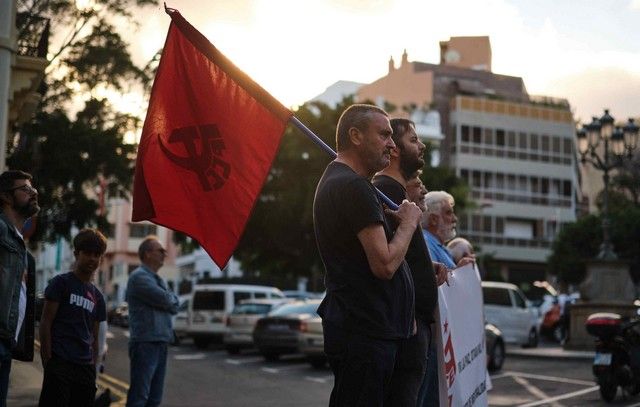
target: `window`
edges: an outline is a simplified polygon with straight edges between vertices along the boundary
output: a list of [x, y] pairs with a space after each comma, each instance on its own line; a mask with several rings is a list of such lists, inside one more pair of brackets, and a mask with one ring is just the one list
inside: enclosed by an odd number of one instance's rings
[[531, 134], [530, 137], [530, 146], [531, 150], [538, 150], [539, 146], [539, 138], [537, 134]]
[[225, 291], [196, 291], [193, 297], [193, 310], [224, 310], [224, 303]]
[[531, 192], [535, 194], [539, 193], [540, 192], [539, 188], [539, 181], [538, 177], [531, 177]]
[[129, 236], [135, 238], [143, 238], [147, 236], [157, 234], [156, 229], [157, 231], [157, 226], [152, 224], [142, 223], [131, 223], [129, 226]]
[[473, 187], [481, 187], [482, 185], [482, 173], [479, 171], [473, 171], [472, 174]]
[[246, 304], [240, 304], [235, 307], [232, 313], [234, 314], [251, 315], [264, 315], [268, 313], [272, 308], [272, 304], [262, 304], [248, 303]]
[[516, 189], [516, 176], [512, 174], [508, 174], [510, 175], [507, 175], [507, 189], [508, 189], [512, 191]]
[[556, 136], [552, 136], [552, 151], [555, 153], [561, 153], [560, 144], [560, 138]]
[[564, 181], [563, 182], [563, 195], [567, 197], [571, 197], [572, 195], [572, 185], [571, 181], [566, 180]]
[[494, 184], [493, 173], [486, 172], [485, 174], [484, 172], [484, 188], [493, 188], [494, 186]]
[[481, 144], [482, 142], [482, 128], [478, 127], [473, 127], [473, 143], [477, 144]]
[[550, 149], [550, 145], [549, 136], [547, 135], [542, 135], [541, 140], [541, 147], [543, 152], [548, 152]]
[[496, 220], [496, 234], [503, 234], [504, 232], [504, 219], [500, 217], [497, 217]]
[[515, 300], [515, 303], [517, 307], [522, 308], [526, 308], [526, 303], [525, 301], [520, 294], [520, 293], [514, 290], [511, 290], [512, 293]]
[[521, 132], [520, 134], [519, 132], [518, 143], [518, 147], [521, 149], [526, 149], [527, 147], [527, 133], [525, 133]]
[[479, 215], [472, 215], [472, 231], [481, 231], [482, 229], [482, 217]]
[[517, 147], [516, 146], [516, 134], [514, 131], [510, 131], [508, 132], [507, 133], [507, 143], [508, 147], [513, 148]]
[[233, 293], [234, 301], [234, 305], [239, 303], [239, 302], [243, 300], [250, 299], [251, 297], [251, 293], [249, 292], [238, 291]]
[[485, 305], [493, 305], [506, 306], [511, 307], [511, 301], [508, 290], [504, 288], [492, 287], [482, 287], [484, 302]]
[[500, 146], [504, 146], [505, 144], [505, 131], [501, 129], [497, 129], [496, 132], [496, 145]]
[[494, 138], [493, 129], [489, 128], [485, 128], [484, 131], [484, 144], [491, 146], [494, 144]]
[[572, 140], [568, 139], [564, 139], [563, 142], [564, 146], [563, 150], [565, 155], [569, 155], [570, 157], [573, 153], [572, 148]]
[[499, 189], [504, 189], [505, 185], [504, 174], [499, 173], [497, 174], [496, 175], [496, 187]]
[[470, 131], [469, 126], [465, 125], [462, 125], [461, 128], [461, 141], [467, 143], [470, 141]]
[[483, 232], [487, 233], [491, 233], [492, 229], [492, 220], [491, 216], [483, 216], [483, 229], [482, 227]]
[[523, 175], [520, 175], [518, 178], [518, 190], [521, 191], [525, 192], [528, 191], [527, 184], [527, 177]]
[[469, 173], [467, 169], [461, 169], [460, 173], [460, 177], [468, 184], [469, 182]]
[[262, 299], [267, 298], [267, 294], [263, 292], [255, 292], [254, 294], [254, 298], [257, 299]]

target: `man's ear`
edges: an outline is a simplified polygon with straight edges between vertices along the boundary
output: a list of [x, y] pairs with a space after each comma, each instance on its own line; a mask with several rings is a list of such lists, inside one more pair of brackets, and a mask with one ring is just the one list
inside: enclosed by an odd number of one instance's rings
[[2, 206], [7, 205], [11, 205], [11, 194], [10, 192], [2, 191], [4, 192], [0, 192], [0, 205]]
[[348, 131], [349, 138], [350, 140], [352, 145], [357, 146], [362, 144], [364, 137], [363, 133], [358, 129], [355, 127], [351, 127]]
[[391, 157], [398, 158], [399, 158], [400, 154], [400, 150], [396, 143], [396, 145], [390, 150], [390, 153]]

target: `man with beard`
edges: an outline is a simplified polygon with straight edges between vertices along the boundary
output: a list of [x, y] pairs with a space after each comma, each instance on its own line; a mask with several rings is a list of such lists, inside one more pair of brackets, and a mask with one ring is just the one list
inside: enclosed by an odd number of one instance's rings
[[99, 352], [98, 344], [99, 324], [106, 319], [106, 307], [102, 294], [91, 282], [106, 250], [107, 240], [103, 234], [94, 229], [82, 229], [73, 240], [75, 262], [70, 272], [56, 275], [45, 289], [45, 300], [40, 325], [41, 358], [44, 369], [43, 385], [38, 406], [93, 406], [96, 390], [96, 365]]
[[0, 407], [6, 407], [7, 392], [12, 358], [30, 362], [33, 358], [34, 305], [35, 270], [33, 258], [28, 252], [21, 234], [25, 221], [38, 212], [37, 191], [31, 184], [32, 176], [21, 171], [11, 170], [0, 174], [0, 201], [3, 209], [0, 215], [0, 311], [0, 371]]
[[408, 200], [415, 203], [420, 208], [422, 212], [426, 212], [425, 197], [428, 191], [420, 178], [422, 172], [420, 169], [415, 176], [407, 182], [406, 188]]
[[[411, 242], [405, 257], [411, 271], [414, 283], [415, 296], [416, 334], [401, 342], [399, 355], [392, 379], [390, 404], [394, 406], [416, 406], [418, 394], [427, 366], [427, 350], [431, 335], [430, 325], [434, 322], [434, 313], [437, 302], [437, 283], [444, 283], [448, 272], [444, 266], [437, 264], [435, 268], [438, 272], [438, 280], [423, 237], [420, 229], [416, 227], [413, 232]], [[374, 185], [394, 202], [399, 203], [409, 198], [407, 187], [410, 181], [415, 182], [416, 175], [424, 165], [423, 158], [425, 147], [416, 134], [414, 122], [406, 119], [391, 119], [390, 123], [393, 131], [393, 139], [395, 146], [391, 151], [390, 164], [376, 174], [372, 181]], [[387, 221], [393, 231], [397, 226], [395, 219], [388, 217]], [[412, 195], [416, 195], [414, 191], [415, 187], [412, 183]]]
[[[455, 202], [453, 197], [445, 191], [429, 191], [425, 197], [426, 210], [423, 214], [421, 225], [422, 225], [424, 238], [426, 242], [432, 259], [443, 264], [450, 269], [462, 266], [473, 260], [463, 257], [457, 265], [445, 245], [449, 241], [456, 237], [457, 218], [453, 209]], [[436, 350], [433, 344], [429, 348], [429, 359], [435, 362], [430, 364], [421, 389], [420, 406], [439, 406], [437, 355]], [[422, 393], [429, 396], [422, 398]]]
[[370, 105], [352, 105], [344, 111], [338, 122], [336, 134], [337, 158], [328, 165], [317, 187], [314, 202], [314, 228], [319, 251], [326, 270], [325, 278], [326, 294], [318, 310], [323, 322], [325, 351], [335, 378], [329, 406], [378, 406], [389, 405], [390, 383], [402, 341], [414, 334], [414, 295], [413, 280], [404, 258], [422, 212], [416, 205], [404, 199], [396, 211], [387, 211], [397, 224], [395, 235], [385, 219], [383, 207], [369, 179], [376, 173], [389, 165], [390, 153], [395, 146], [387, 113], [378, 107]]

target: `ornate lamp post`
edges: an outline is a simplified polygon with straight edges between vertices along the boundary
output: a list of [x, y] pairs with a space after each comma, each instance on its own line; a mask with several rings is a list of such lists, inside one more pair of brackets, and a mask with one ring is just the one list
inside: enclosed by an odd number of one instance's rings
[[[617, 260], [610, 238], [610, 223], [608, 209], [609, 172], [613, 169], [623, 165], [624, 158], [632, 158], [634, 150], [637, 146], [639, 129], [632, 118], [628, 118], [628, 123], [623, 127], [614, 126], [614, 119], [606, 109], [604, 114], [601, 118], [593, 117], [592, 122], [584, 126], [577, 133], [578, 148], [583, 165], [588, 162], [595, 168], [603, 172], [604, 190], [604, 204], [602, 217], [603, 241], [598, 256], [599, 260]], [[602, 141], [603, 149], [597, 149]]]

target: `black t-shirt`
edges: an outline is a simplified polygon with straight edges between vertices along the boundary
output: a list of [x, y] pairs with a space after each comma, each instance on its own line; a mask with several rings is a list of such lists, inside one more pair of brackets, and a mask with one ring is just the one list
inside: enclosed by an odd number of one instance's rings
[[327, 167], [317, 187], [314, 202], [314, 225], [317, 244], [326, 270], [325, 281], [327, 292], [318, 312], [325, 322], [352, 332], [383, 339], [398, 339], [408, 337], [412, 332], [414, 316], [414, 293], [413, 282], [407, 265], [404, 261], [391, 280], [378, 279], [372, 272], [357, 233], [366, 227], [375, 224], [383, 224], [388, 242], [393, 235], [385, 222], [383, 209], [372, 184], [365, 178], [357, 174], [345, 164], [332, 162]]
[[[420, 227], [418, 227], [414, 233], [405, 258], [409, 266], [414, 280], [416, 303], [416, 318], [420, 319], [428, 323], [434, 322], [434, 313], [438, 298], [438, 294], [435, 273], [426, 243]], [[373, 185], [376, 187], [395, 203], [400, 205], [403, 200], [407, 199], [405, 188], [398, 182], [392, 178], [384, 175], [373, 177]], [[394, 218], [387, 217], [388, 223], [394, 231], [397, 227], [397, 223]]]
[[57, 302], [59, 306], [51, 327], [52, 354], [67, 361], [79, 364], [91, 364], [93, 357], [93, 336], [94, 322], [100, 322], [106, 320], [106, 308], [103, 296], [93, 284], [84, 282], [77, 278], [71, 271], [54, 277], [45, 290], [45, 298], [50, 301]]

